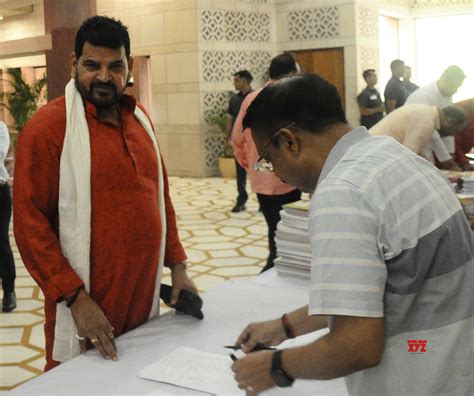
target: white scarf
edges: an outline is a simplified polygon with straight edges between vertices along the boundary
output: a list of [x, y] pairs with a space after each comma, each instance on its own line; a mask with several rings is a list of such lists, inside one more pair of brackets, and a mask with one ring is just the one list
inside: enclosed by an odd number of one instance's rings
[[[91, 161], [89, 131], [83, 101], [75, 86], [75, 81], [71, 79], [65, 90], [67, 124], [60, 162], [59, 203], [59, 233], [62, 252], [75, 272], [84, 282], [86, 291], [90, 291], [90, 256], [91, 222]], [[164, 262], [166, 235], [166, 216], [164, 202], [164, 186], [161, 159], [155, 135], [147, 117], [140, 108], [136, 106], [134, 115], [146, 130], [152, 141], [157, 155], [158, 165], [159, 206], [162, 231], [157, 275], [152, 306], [149, 319], [159, 314], [159, 296], [162, 271]], [[77, 331], [70, 310], [64, 301], [56, 305], [56, 315], [55, 336], [53, 350], [53, 359], [62, 362], [66, 361], [80, 354], [79, 342], [75, 337]]]

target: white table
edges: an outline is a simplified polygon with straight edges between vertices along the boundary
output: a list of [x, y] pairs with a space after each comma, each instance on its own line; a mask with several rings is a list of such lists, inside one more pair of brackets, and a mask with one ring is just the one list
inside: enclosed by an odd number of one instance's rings
[[[157, 318], [118, 338], [117, 343], [120, 358], [119, 362], [105, 361], [95, 350], [79, 356], [40, 376], [12, 390], [9, 394], [18, 395], [203, 395], [204, 393], [138, 378], [137, 373], [143, 368], [181, 345], [220, 354], [230, 354], [223, 346], [233, 343], [242, 329], [250, 322], [273, 318], [307, 303], [307, 289], [303, 281], [281, 281], [272, 270], [252, 282], [227, 281], [203, 294], [205, 319], [201, 321], [187, 316], [176, 315], [170, 312]], [[273, 389], [264, 393], [272, 395], [348, 395], [342, 379], [328, 381], [313, 381], [297, 380], [291, 389]], [[323, 333], [319, 332], [311, 335], [312, 340]], [[236, 394], [241, 394], [236, 386]]]

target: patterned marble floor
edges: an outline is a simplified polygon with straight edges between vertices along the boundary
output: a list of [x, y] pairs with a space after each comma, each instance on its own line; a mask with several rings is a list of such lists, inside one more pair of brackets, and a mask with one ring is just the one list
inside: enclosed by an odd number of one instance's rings
[[[230, 208], [234, 205], [236, 190], [235, 181], [217, 178], [194, 179], [171, 177], [170, 182], [170, 190], [177, 215], [181, 239], [188, 255], [189, 273], [201, 292], [219, 283], [232, 278], [246, 278], [258, 274], [268, 254], [266, 234], [267, 230], [263, 217], [258, 211], [258, 205], [254, 196], [248, 201], [247, 211], [236, 214], [231, 213]], [[44, 341], [43, 324], [44, 320], [43, 295], [24, 267], [11, 234], [17, 271], [16, 292], [19, 306], [14, 312], [6, 314], [0, 312], [0, 394], [42, 373], [45, 362], [44, 357]], [[164, 278], [163, 283], [171, 283], [168, 271]]]

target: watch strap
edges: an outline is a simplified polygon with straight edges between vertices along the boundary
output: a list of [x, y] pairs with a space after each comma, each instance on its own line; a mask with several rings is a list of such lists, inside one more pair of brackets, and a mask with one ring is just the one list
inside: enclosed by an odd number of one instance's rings
[[[278, 387], [287, 387], [292, 385], [295, 379], [293, 378], [285, 372], [282, 366], [282, 356], [283, 350], [278, 350], [273, 353], [272, 360], [271, 371], [271, 375]], [[284, 382], [275, 381], [275, 376], [277, 372], [280, 378]]]

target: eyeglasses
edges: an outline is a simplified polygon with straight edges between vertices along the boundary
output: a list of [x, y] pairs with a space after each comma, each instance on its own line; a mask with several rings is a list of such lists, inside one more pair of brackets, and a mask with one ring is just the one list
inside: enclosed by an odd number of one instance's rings
[[293, 122], [280, 128], [275, 132], [264, 147], [261, 154], [257, 160], [252, 166], [254, 170], [265, 173], [273, 172], [273, 166], [271, 162], [265, 159], [268, 149], [270, 145], [283, 129], [292, 127], [296, 125], [296, 122]]

